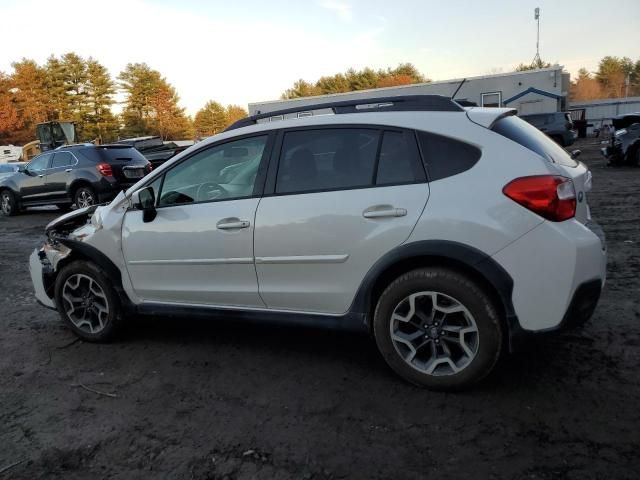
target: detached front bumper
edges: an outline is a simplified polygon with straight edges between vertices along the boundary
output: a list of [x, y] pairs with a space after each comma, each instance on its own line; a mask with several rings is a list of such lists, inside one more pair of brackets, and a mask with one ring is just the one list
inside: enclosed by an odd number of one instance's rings
[[30, 256], [29, 263], [29, 269], [31, 278], [34, 288], [37, 301], [42, 305], [48, 308], [56, 309], [56, 306], [53, 297], [49, 297], [45, 288], [44, 275], [45, 274], [43, 265], [39, 255], [39, 249], [35, 249]]
[[70, 254], [71, 250], [63, 245], [57, 245], [55, 246], [47, 242], [39, 249], [35, 249], [30, 256], [29, 263], [29, 269], [37, 301], [47, 308], [56, 309], [54, 296], [55, 276], [59, 262], [65, 258]]

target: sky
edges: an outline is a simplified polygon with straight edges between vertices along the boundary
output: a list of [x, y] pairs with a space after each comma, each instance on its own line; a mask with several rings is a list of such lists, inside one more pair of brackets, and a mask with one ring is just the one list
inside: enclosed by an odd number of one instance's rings
[[11, 63], [25, 57], [44, 63], [49, 56], [73, 51], [84, 57], [92, 56], [106, 66], [114, 77], [130, 62], [144, 62], [161, 73], [177, 89], [182, 104], [191, 116], [209, 100], [246, 107], [251, 102], [276, 99], [300, 77], [310, 81], [351, 68], [388, 68], [409, 61], [433, 81], [511, 71], [521, 62], [529, 63], [535, 55], [536, 29], [533, 12], [535, 7], [541, 7], [540, 34], [540, 53], [542, 60], [563, 65], [574, 75], [581, 66], [593, 72], [604, 55], [626, 56], [640, 60], [640, 0], [516, 0], [448, 1], [416, 0], [262, 0], [211, 1], [189, 0], [0, 0], [0, 71], [11, 72]]

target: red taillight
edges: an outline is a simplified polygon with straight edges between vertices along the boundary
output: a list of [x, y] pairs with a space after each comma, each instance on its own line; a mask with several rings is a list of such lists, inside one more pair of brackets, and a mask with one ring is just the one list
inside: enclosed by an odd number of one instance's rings
[[575, 217], [576, 207], [576, 196], [572, 180], [566, 177], [549, 175], [542, 175], [517, 178], [506, 185], [503, 189], [503, 193], [508, 197], [521, 205], [546, 219], [553, 221], [562, 221]]
[[113, 176], [113, 171], [111, 166], [107, 163], [99, 163], [96, 167], [100, 174], [104, 176]]

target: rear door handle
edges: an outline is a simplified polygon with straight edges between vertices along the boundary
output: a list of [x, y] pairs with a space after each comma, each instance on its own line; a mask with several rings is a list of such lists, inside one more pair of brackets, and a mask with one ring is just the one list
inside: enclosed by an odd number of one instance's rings
[[245, 220], [241, 220], [236, 218], [230, 218], [224, 219], [219, 221], [216, 225], [217, 229], [227, 230], [248, 228], [250, 226], [250, 222]]
[[363, 217], [373, 219], [377, 218], [394, 217], [401, 217], [407, 215], [407, 210], [403, 208], [395, 208], [391, 206], [387, 205], [382, 205], [380, 206], [374, 206], [367, 209], [363, 212]]

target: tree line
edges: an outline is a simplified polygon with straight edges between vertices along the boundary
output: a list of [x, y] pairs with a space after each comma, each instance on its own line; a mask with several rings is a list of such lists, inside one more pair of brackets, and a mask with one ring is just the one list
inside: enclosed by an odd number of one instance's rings
[[607, 98], [619, 98], [629, 96], [640, 96], [640, 58], [635, 62], [627, 57], [606, 56], [600, 60], [597, 71], [592, 73], [582, 67], [578, 72], [578, 77], [571, 81], [570, 100], [591, 100]]
[[327, 94], [343, 93], [353, 91], [430, 82], [431, 80], [427, 78], [411, 63], [403, 63], [394, 68], [374, 70], [368, 67], [361, 70], [349, 69], [345, 72], [323, 77], [314, 82], [309, 82], [303, 79], [296, 80], [292, 87], [282, 92], [281, 99], [289, 99]]
[[[78, 140], [108, 142], [123, 138], [150, 135], [157, 135], [165, 139], [184, 139], [209, 136], [219, 132], [235, 121], [248, 115], [242, 107], [235, 105], [225, 107], [214, 101], [208, 101], [192, 120], [179, 105], [180, 99], [175, 89], [161, 74], [144, 63], [131, 63], [114, 79], [105, 67], [92, 57], [84, 58], [72, 52], [58, 57], [51, 55], [43, 66], [30, 59], [23, 59], [12, 64], [13, 71], [9, 73], [0, 72], [0, 144], [23, 144], [35, 139], [35, 128], [38, 123], [46, 121], [75, 121]], [[125, 100], [120, 114], [113, 113], [117, 92], [123, 92]]]
[[[51, 55], [43, 66], [30, 59], [23, 59], [12, 64], [13, 71], [9, 73], [0, 72], [0, 144], [23, 144], [35, 139], [35, 127], [37, 123], [54, 120], [69, 120], [75, 122], [79, 141], [92, 141], [109, 142], [121, 138], [149, 135], [158, 135], [165, 139], [183, 139], [209, 136], [218, 133], [235, 121], [246, 116], [247, 112], [242, 107], [235, 105], [224, 106], [212, 100], [207, 102], [191, 119], [179, 104], [180, 99], [174, 87], [161, 74], [144, 63], [130, 63], [114, 79], [105, 67], [92, 57], [85, 58], [71, 52], [58, 57]], [[360, 70], [353, 69], [320, 78], [314, 82], [300, 79], [282, 93], [281, 98], [285, 99], [430, 82], [412, 63], [403, 63], [394, 68], [374, 70], [368, 67]], [[626, 57], [606, 56], [600, 60], [597, 72], [590, 72], [582, 67], [570, 87], [570, 99], [575, 101], [640, 95], [640, 59], [635, 62]], [[539, 60], [534, 64], [520, 64], [516, 70], [527, 70], [550, 67], [549, 63]], [[117, 92], [123, 93], [125, 99], [119, 114], [113, 112]]]

